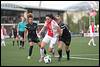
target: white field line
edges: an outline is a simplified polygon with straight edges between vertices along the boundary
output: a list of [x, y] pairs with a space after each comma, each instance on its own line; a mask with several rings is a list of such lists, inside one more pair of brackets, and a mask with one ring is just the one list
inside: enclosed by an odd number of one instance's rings
[[[98, 59], [93, 58], [89, 58], [83, 57], [85, 58], [81, 57], [73, 57], [76, 56], [84, 56], [82, 55], [86, 56], [95, 55], [100, 55], [98, 54], [81, 54], [79, 55], [71, 55], [71, 58], [77, 59], [81, 59], [90, 60], [100, 60]], [[66, 58], [66, 56], [63, 56], [63, 58]], [[56, 56], [54, 57], [59, 57], [57, 56]]]
[[73, 56], [95, 56], [100, 54], [77, 54], [75, 55], [70, 55]]
[[72, 57], [70, 58], [81, 59], [92, 60], [100, 60], [98, 59], [92, 58], [88, 58], [76, 57]]

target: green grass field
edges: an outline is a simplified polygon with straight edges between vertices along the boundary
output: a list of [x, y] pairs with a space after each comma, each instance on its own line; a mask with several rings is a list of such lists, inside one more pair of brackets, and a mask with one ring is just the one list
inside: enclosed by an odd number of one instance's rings
[[[88, 46], [88, 42], [90, 38], [82, 37], [73, 37], [71, 43], [70, 47], [71, 49], [71, 57], [70, 61], [67, 61], [66, 58], [66, 53], [65, 53], [63, 48], [63, 53], [64, 57], [62, 59], [60, 63], [59, 61], [58, 63], [57, 58], [52, 57], [52, 63], [48, 64], [43, 63], [45, 62], [40, 63], [38, 62], [40, 55], [39, 51], [39, 47], [36, 45], [34, 46], [32, 56], [30, 60], [27, 59], [29, 47], [28, 42], [26, 42], [25, 47], [24, 49], [19, 49], [17, 45], [15, 43], [15, 46], [12, 46], [12, 39], [6, 39], [6, 47], [1, 47], [1, 66], [98, 66], [99, 64], [99, 37], [97, 37], [95, 38], [95, 42], [97, 46], [95, 46], [95, 47], [91, 45], [92, 46]], [[57, 49], [55, 50], [56, 54], [57, 55], [58, 55], [57, 53]], [[55, 45], [55, 48], [57, 48], [57, 45]], [[49, 46], [46, 46], [46, 50], [47, 48]], [[64, 49], [64, 44], [63, 47]]]

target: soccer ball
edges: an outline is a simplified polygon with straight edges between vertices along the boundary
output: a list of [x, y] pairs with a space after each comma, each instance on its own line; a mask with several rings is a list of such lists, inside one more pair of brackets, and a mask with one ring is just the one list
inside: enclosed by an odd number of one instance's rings
[[47, 64], [51, 63], [51, 57], [52, 56], [48, 55], [44, 57], [44, 62]]

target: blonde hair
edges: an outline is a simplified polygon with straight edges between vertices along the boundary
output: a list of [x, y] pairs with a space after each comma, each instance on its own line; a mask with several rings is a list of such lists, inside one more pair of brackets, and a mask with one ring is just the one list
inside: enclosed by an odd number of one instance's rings
[[28, 13], [27, 16], [27, 18], [33, 18], [33, 17], [32, 13]]
[[61, 16], [57, 15], [56, 18], [58, 20], [62, 21], [62, 20]]

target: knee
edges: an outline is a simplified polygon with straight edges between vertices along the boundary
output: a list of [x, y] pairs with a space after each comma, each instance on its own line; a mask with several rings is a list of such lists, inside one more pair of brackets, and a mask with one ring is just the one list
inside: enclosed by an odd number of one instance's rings
[[39, 41], [38, 46], [41, 47], [41, 43]]
[[66, 45], [65, 48], [65, 50], [69, 51], [69, 46]]
[[62, 44], [58, 45], [58, 49], [62, 49], [62, 45], [60, 45]]
[[45, 48], [43, 47], [47, 44], [43, 42], [40, 44], [40, 48]]
[[32, 42], [28, 43], [31, 45], [29, 46], [33, 46], [33, 43]]

